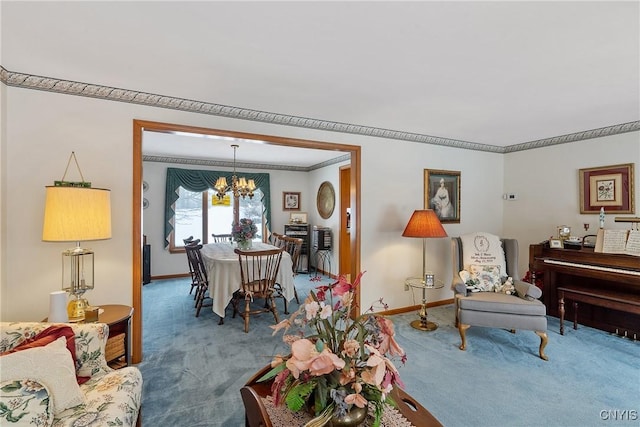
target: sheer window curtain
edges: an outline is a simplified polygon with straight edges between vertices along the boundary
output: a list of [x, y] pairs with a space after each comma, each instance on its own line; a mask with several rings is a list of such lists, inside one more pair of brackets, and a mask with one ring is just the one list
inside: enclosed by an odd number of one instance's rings
[[[178, 190], [180, 186], [192, 192], [202, 192], [213, 187], [218, 177], [225, 176], [228, 182], [231, 183], [233, 172], [229, 171], [198, 170], [174, 168], [167, 168], [165, 200], [165, 228], [164, 232], [165, 240], [165, 247], [169, 246], [169, 238], [172, 231], [175, 213], [174, 208], [174, 204], [178, 199]], [[266, 229], [270, 229], [270, 181], [268, 173], [252, 173], [242, 172], [242, 176], [248, 179], [253, 179], [257, 187], [262, 191], [263, 195], [262, 203]]]

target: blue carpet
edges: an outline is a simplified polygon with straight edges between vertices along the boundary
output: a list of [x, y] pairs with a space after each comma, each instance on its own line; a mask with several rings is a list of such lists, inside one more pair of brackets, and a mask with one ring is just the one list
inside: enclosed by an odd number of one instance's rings
[[[397, 339], [408, 355], [408, 363], [398, 368], [406, 389], [447, 427], [486, 426], [548, 426], [571, 427], [617, 425], [640, 426], [640, 343], [583, 326], [574, 331], [570, 326], [562, 337], [559, 333], [558, 318], [549, 317], [549, 343], [546, 349], [550, 361], [544, 362], [538, 356], [539, 339], [533, 332], [521, 331], [514, 334], [504, 330], [472, 327], [467, 331], [467, 351], [459, 351], [460, 337], [454, 326], [453, 305], [428, 309], [429, 319], [441, 325], [436, 331], [424, 332], [412, 329], [408, 323], [417, 318], [415, 312], [391, 316], [396, 326]], [[244, 426], [244, 412], [239, 390], [256, 371], [269, 363], [273, 354], [288, 352], [280, 336], [271, 337], [273, 317], [268, 313], [252, 317], [249, 334], [244, 334], [242, 318], [231, 319], [229, 307], [225, 324], [218, 325], [218, 317], [208, 308], [203, 309], [197, 319], [187, 279], [154, 281], [143, 288], [143, 362], [139, 364], [144, 380], [142, 418], [144, 426]], [[301, 298], [319, 283], [309, 281], [310, 275], [298, 275], [296, 285]], [[277, 303], [282, 315], [282, 299]], [[293, 300], [292, 311], [298, 306]]]

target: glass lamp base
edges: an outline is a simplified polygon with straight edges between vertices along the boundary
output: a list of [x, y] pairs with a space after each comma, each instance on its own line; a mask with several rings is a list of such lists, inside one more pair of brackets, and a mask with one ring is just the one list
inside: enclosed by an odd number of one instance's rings
[[67, 309], [69, 320], [69, 322], [79, 322], [85, 320], [85, 311], [89, 306], [87, 300], [83, 298], [79, 298], [73, 299], [68, 303]]

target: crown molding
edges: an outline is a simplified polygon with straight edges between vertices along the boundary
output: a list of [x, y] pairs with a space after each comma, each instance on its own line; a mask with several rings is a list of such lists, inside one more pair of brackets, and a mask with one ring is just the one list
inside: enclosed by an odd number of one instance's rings
[[636, 121], [579, 132], [503, 147], [409, 132], [338, 122], [282, 114], [174, 97], [106, 86], [53, 78], [9, 71], [0, 65], [0, 81], [8, 86], [116, 101], [230, 118], [319, 130], [415, 142], [456, 148], [498, 153], [507, 153], [532, 149], [640, 130], [640, 121]]
[[188, 165], [193, 165], [213, 167], [232, 167], [248, 169], [282, 170], [300, 172], [308, 172], [331, 165], [344, 162], [350, 160], [350, 154], [331, 159], [308, 167], [299, 166], [281, 165], [266, 164], [247, 162], [237, 162], [235, 163], [227, 161], [199, 159], [197, 158], [185, 158], [147, 155], [143, 155], [142, 160], [150, 162], [169, 163]]

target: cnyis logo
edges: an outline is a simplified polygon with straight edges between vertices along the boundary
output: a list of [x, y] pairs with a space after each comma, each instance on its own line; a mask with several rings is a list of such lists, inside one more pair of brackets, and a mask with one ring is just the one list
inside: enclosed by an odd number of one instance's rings
[[483, 253], [483, 252], [487, 252], [489, 250], [490, 246], [488, 239], [484, 236], [480, 235], [481, 236], [476, 236], [474, 239], [474, 246], [477, 251]]

